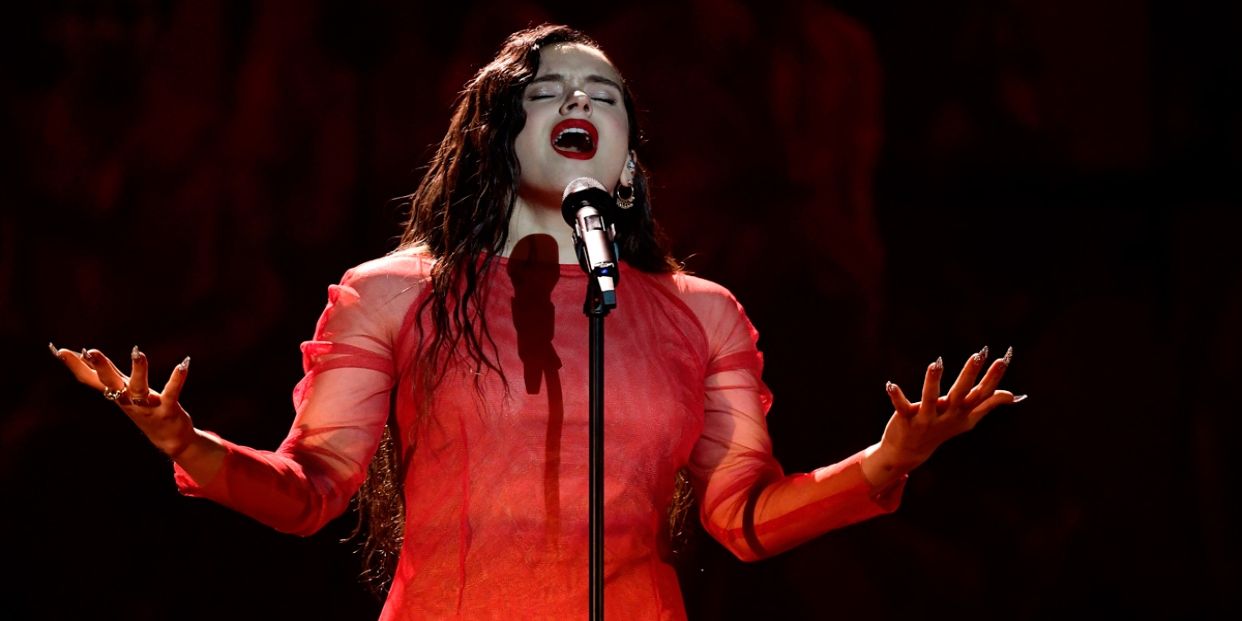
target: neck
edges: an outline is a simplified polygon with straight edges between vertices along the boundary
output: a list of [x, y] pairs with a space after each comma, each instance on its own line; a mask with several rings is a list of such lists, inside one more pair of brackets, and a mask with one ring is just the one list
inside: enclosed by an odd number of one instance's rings
[[556, 243], [558, 262], [562, 264], [577, 264], [577, 260], [572, 237], [572, 230], [563, 219], [559, 204], [549, 200], [537, 200], [532, 197], [519, 195], [516, 200], [513, 213], [508, 224], [508, 239], [502, 254], [507, 257], [512, 255], [516, 246], [525, 238], [538, 235], [551, 237]]

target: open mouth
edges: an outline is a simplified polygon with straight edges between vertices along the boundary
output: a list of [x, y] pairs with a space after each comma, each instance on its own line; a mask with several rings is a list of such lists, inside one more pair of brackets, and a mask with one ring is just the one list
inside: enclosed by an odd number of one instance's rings
[[590, 122], [580, 119], [567, 119], [555, 125], [550, 135], [552, 147], [562, 156], [573, 159], [590, 159], [594, 156], [598, 142], [598, 130]]

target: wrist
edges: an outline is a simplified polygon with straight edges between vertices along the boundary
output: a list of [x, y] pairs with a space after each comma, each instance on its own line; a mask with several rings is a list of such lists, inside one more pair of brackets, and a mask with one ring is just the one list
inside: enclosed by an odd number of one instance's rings
[[883, 487], [906, 475], [923, 461], [907, 455], [903, 456], [886, 446], [881, 442], [867, 448], [860, 463], [865, 478], [875, 487]]
[[168, 457], [176, 462], [184, 458], [193, 458], [194, 454], [204, 452], [205, 448], [202, 443], [216, 444], [192, 426], [185, 432], [175, 439], [156, 447]]
[[213, 433], [192, 428], [193, 439], [182, 446], [166, 453], [183, 473], [186, 480], [193, 482], [188, 484], [178, 483], [184, 487], [188, 485], [194, 488], [200, 488], [210, 485], [221, 469], [231, 450], [228, 443]]

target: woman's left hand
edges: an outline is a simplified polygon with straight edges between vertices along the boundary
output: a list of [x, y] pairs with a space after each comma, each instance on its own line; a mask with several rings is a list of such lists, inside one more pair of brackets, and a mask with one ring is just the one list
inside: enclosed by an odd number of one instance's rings
[[[911, 403], [897, 384], [888, 382], [887, 391], [895, 410], [887, 425], [882, 439], [868, 458], [874, 461], [868, 477], [874, 483], [908, 472], [927, 460], [936, 449], [948, 439], [971, 429], [989, 412], [998, 406], [1022, 401], [1026, 398], [997, 388], [1013, 357], [1012, 347], [1003, 357], [993, 361], [979, 384], [974, 383], [987, 362], [987, 347], [970, 357], [946, 395], [941, 397], [940, 388], [944, 367], [942, 359], [930, 364], [926, 372], [920, 402]], [[883, 472], [875, 471], [878, 465]]]

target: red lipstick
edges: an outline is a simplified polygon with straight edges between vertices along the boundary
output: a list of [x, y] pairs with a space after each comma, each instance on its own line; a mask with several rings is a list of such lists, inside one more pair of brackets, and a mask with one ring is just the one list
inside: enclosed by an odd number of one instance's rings
[[570, 159], [587, 160], [592, 159], [595, 154], [598, 143], [598, 130], [593, 124], [583, 119], [567, 119], [558, 123], [553, 127], [550, 137], [551, 146], [559, 154]]

